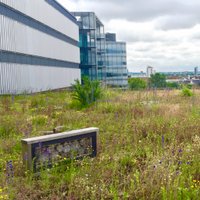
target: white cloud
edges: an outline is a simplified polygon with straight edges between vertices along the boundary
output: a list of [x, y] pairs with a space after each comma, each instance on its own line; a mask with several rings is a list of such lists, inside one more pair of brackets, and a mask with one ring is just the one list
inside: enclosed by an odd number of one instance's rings
[[157, 71], [169, 71], [192, 70], [196, 66], [200, 65], [200, 0], [194, 0], [133, 0], [129, 1], [115, 0], [57, 0], [62, 4], [70, 11], [94, 11], [104, 24], [106, 32], [116, 32], [118, 40], [127, 41], [127, 55], [128, 67], [130, 71], [138, 71], [145, 70], [147, 65], [151, 65], [155, 67]]

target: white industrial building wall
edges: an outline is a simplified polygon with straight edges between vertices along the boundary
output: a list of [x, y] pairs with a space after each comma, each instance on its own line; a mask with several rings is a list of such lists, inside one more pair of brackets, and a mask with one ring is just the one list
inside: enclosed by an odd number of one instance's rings
[[39, 66], [25, 65], [9, 63], [0, 63], [0, 94], [12, 94], [27, 93], [45, 91], [51, 89], [56, 89], [60, 88], [69, 87], [73, 84], [75, 79], [79, 79], [80, 81], [80, 69], [65, 68], [59, 67], [51, 67]]
[[[80, 59], [80, 51], [78, 46], [79, 36], [79, 29], [77, 24], [71, 18], [69, 13], [61, 8], [59, 10], [46, 2], [56, 2], [53, 0], [0, 0], [0, 69], [0, 94], [4, 94], [21, 93], [25, 92], [29, 93], [61, 88], [68, 87], [72, 85], [76, 79], [80, 80], [81, 76], [79, 67]], [[4, 11], [5, 9], [10, 9], [10, 15]], [[15, 11], [15, 9], [25, 14], [26, 15], [21, 14]], [[32, 19], [26, 16], [27, 15], [36, 19]], [[1, 3], [4, 3], [10, 7], [5, 6]], [[27, 23], [28, 20], [32, 23]], [[13, 15], [12, 12], [16, 12]]]
[[49, 1], [43, 0], [0, 0], [0, 2], [4, 3], [9, 6], [43, 23], [61, 32], [78, 41], [79, 37], [78, 26], [60, 12], [58, 11], [48, 3], [46, 2], [52, 2], [55, 0], [47, 0]]
[[0, 49], [4, 50], [9, 51], [17, 52], [30, 55], [35, 55], [43, 57], [50, 58], [72, 62], [76, 63], [80, 63], [80, 51], [78, 47], [57, 38], [35, 29], [25, 25], [7, 17], [0, 15]]

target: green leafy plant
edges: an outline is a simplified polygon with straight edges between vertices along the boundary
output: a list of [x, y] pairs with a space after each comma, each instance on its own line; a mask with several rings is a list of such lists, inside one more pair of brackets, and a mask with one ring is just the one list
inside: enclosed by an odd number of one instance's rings
[[81, 107], [86, 107], [88, 106], [99, 99], [101, 97], [102, 91], [100, 84], [100, 82], [96, 80], [93, 81], [86, 77], [84, 77], [81, 84], [79, 80], [76, 80], [75, 84], [73, 86], [74, 91], [72, 96], [73, 100], [79, 103]]
[[182, 96], [189, 96], [187, 97], [193, 96], [193, 92], [188, 88], [187, 87], [183, 87], [183, 88], [181, 92]]

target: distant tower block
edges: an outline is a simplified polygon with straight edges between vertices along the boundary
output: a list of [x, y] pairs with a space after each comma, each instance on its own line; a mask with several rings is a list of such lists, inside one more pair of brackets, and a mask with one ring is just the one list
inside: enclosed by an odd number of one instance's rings
[[194, 74], [195, 76], [198, 75], [198, 67], [195, 67], [194, 70]]
[[151, 74], [155, 73], [154, 72], [153, 67], [149, 66], [147, 68], [147, 72], [146, 73], [147, 77], [151, 77]]

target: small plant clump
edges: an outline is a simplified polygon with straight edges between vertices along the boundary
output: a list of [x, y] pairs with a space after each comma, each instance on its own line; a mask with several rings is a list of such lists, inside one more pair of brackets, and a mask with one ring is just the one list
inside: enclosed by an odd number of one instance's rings
[[100, 82], [96, 80], [91, 81], [88, 77], [84, 77], [81, 84], [79, 80], [76, 80], [75, 84], [73, 86], [74, 91], [72, 95], [73, 100], [79, 103], [80, 107], [86, 107], [88, 106], [99, 99], [101, 97], [102, 91], [100, 84]]
[[182, 96], [189, 97], [193, 96], [193, 92], [192, 92], [190, 88], [189, 90], [189, 88], [184, 86], [181, 91]]

